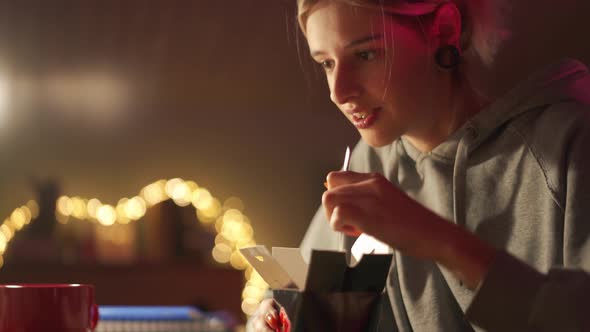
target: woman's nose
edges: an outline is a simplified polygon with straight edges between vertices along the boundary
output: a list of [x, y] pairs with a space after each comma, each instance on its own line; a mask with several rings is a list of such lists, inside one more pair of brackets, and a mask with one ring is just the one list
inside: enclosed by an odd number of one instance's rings
[[330, 99], [337, 105], [341, 105], [346, 103], [355, 98], [359, 97], [362, 92], [362, 85], [353, 69], [342, 66], [336, 66], [333, 71], [330, 80]]

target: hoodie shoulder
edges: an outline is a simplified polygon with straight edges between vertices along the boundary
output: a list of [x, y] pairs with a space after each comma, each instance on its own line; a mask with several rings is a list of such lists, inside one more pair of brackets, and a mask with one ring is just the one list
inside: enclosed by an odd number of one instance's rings
[[570, 161], [577, 158], [572, 155], [584, 153], [579, 147], [590, 147], [590, 106], [580, 102], [571, 100], [542, 106], [540, 110], [525, 113], [511, 122], [508, 127], [522, 138], [527, 147], [539, 165], [545, 177], [548, 188], [553, 194], [561, 207], [564, 208], [566, 192], [566, 179]]

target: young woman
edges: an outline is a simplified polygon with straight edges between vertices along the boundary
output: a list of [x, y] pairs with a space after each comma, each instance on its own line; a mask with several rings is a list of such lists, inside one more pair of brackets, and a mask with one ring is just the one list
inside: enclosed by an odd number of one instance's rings
[[[586, 153], [590, 140], [590, 76], [585, 65], [568, 59], [541, 70], [495, 101], [478, 94], [469, 80], [471, 65], [478, 61], [491, 62], [499, 44], [499, 22], [494, 5], [484, 0], [298, 0], [299, 22], [314, 60], [324, 69], [332, 101], [363, 137], [354, 150], [350, 172], [331, 172], [327, 179], [330, 189], [323, 194], [323, 209], [316, 214], [301, 246], [305, 256], [313, 249], [338, 249], [339, 234], [345, 232], [349, 249], [357, 235], [366, 233], [389, 245], [395, 254], [386, 289], [391, 306], [385, 322], [398, 331], [590, 331], [590, 278], [586, 272], [590, 267], [590, 178], [583, 173], [590, 170], [590, 156]], [[272, 330], [279, 315], [267, 299], [248, 325], [255, 330]]]

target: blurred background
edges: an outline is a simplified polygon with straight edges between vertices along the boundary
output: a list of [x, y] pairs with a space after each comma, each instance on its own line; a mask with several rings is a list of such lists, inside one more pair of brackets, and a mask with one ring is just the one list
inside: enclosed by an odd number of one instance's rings
[[[22, 0], [0, 2], [0, 224], [0, 281], [90, 282], [97, 285], [99, 304], [193, 304], [212, 310], [226, 310], [237, 316], [254, 309], [255, 299], [261, 295], [262, 284], [235, 253], [235, 246], [258, 243], [270, 246], [297, 246], [319, 203], [326, 173], [340, 166], [345, 147], [358, 141], [357, 133], [330, 103], [323, 77], [309, 62], [306, 46], [296, 29], [294, 1], [260, 0], [204, 1], [159, 0]], [[486, 89], [491, 95], [501, 93], [536, 67], [568, 55], [590, 64], [590, 47], [588, 43], [590, 2], [580, 0], [542, 1], [523, 0], [512, 4], [513, 35], [491, 68], [482, 69]]]

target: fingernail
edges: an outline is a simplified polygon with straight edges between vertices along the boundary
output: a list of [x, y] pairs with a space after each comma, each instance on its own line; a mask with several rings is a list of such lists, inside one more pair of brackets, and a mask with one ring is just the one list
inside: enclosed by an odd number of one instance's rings
[[277, 319], [274, 314], [268, 313], [267, 313], [265, 317], [265, 319], [269, 326], [273, 327], [271, 328], [276, 328], [278, 324]]
[[324, 181], [324, 187], [327, 189], [329, 189], [327, 180], [325, 183]]

